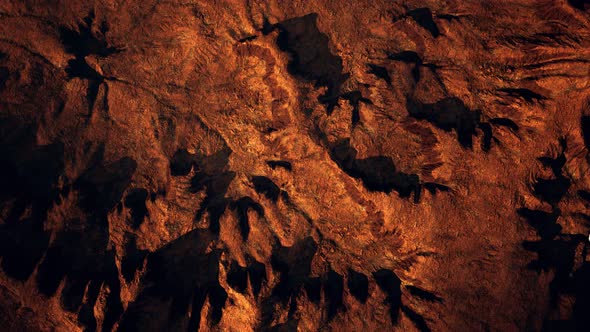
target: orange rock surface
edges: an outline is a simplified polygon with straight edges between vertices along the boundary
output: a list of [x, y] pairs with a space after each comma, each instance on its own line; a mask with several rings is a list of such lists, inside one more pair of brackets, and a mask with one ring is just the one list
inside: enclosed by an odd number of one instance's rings
[[243, 0], [197, 1], [75, 1], [0, 0], [0, 331], [444, 331], [587, 330], [590, 323], [590, 171], [590, 4], [582, 0], [315, 1]]

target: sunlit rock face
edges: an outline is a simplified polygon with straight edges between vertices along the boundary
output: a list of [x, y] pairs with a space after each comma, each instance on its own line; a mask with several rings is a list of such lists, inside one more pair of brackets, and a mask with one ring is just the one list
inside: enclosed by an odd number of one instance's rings
[[583, 331], [590, 327], [590, 82], [590, 4], [586, 1], [240, 1], [0, 1], [0, 331], [553, 331]]

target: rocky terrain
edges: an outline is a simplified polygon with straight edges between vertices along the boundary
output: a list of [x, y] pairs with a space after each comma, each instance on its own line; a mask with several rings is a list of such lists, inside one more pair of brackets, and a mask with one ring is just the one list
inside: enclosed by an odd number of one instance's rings
[[583, 331], [590, 325], [590, 5], [584, 0], [444, 0], [409, 1], [155, 0], [129, 1], [0, 0], [0, 331]]

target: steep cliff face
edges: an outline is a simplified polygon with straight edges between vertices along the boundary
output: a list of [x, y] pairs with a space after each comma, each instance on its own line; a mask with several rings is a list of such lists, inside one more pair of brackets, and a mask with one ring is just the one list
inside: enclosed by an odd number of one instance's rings
[[590, 323], [590, 252], [590, 4], [586, 1], [545, 0], [493, 1], [142, 1], [0, 1], [0, 331], [340, 331], [585, 330]]

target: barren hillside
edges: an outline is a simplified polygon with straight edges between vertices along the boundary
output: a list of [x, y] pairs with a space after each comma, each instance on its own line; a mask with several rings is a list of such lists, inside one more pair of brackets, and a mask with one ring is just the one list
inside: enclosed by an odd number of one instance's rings
[[590, 321], [590, 2], [581, 0], [428, 0], [424, 1], [176, 0], [0, 0], [0, 331], [19, 331], [565, 331], [588, 330]]

